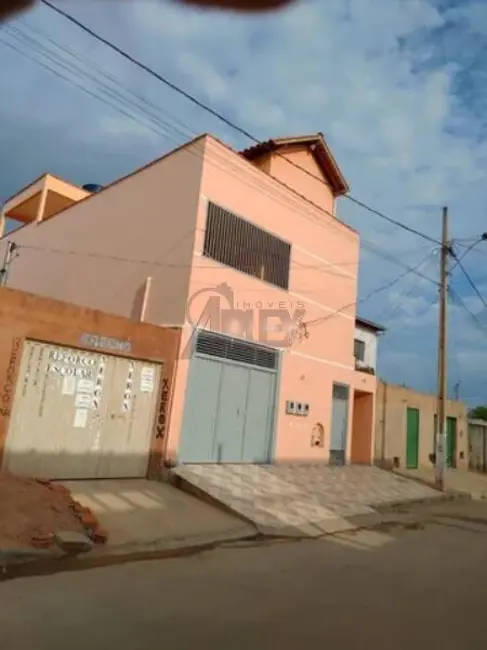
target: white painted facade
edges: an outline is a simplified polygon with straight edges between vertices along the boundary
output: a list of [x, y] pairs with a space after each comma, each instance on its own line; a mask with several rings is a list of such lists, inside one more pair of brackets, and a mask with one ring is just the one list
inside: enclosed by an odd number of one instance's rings
[[354, 338], [357, 340], [363, 341], [365, 345], [365, 349], [363, 362], [356, 361], [357, 367], [370, 368], [376, 370], [377, 364], [378, 333], [369, 328], [361, 326], [360, 324], [356, 323], [355, 328], [355, 333]]

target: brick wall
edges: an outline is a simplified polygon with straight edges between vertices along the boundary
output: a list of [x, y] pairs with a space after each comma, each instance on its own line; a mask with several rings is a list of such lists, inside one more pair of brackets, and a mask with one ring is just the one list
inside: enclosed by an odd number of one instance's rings
[[[99, 343], [101, 338], [121, 341], [126, 343], [112, 352], [119, 356], [155, 362], [165, 362], [157, 411], [148, 471], [150, 475], [158, 474], [165, 453], [166, 437], [170, 413], [174, 370], [179, 350], [181, 331], [177, 328], [160, 327], [97, 311], [7, 288], [1, 286], [0, 291], [0, 464], [8, 430], [24, 340], [30, 339], [48, 343], [110, 354], [110, 350], [95, 349], [92, 345]], [[106, 345], [111, 341], [100, 341]], [[87, 339], [86, 334], [93, 335]]]

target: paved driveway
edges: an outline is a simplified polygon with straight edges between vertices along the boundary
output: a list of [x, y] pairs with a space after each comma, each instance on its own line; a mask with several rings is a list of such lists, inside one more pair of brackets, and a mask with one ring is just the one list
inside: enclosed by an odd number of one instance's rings
[[107, 547], [101, 550], [110, 553], [126, 553], [164, 549], [255, 535], [255, 529], [241, 520], [173, 487], [169, 484], [140, 479], [126, 480], [70, 481], [64, 483], [72, 493], [73, 498], [92, 510], [96, 514], [101, 526], [107, 530], [109, 535]]

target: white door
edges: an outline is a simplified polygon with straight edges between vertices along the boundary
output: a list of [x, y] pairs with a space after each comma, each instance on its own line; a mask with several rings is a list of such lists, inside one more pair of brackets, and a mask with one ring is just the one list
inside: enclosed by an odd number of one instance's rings
[[157, 365], [83, 350], [76, 350], [28, 340], [24, 346], [3, 461], [4, 469], [21, 475], [35, 475], [61, 479], [92, 478], [142, 477], [146, 474], [155, 414], [161, 367]]
[[345, 465], [346, 459], [349, 400], [349, 387], [346, 385], [334, 383], [332, 395], [332, 416], [330, 442], [329, 459], [331, 464]]

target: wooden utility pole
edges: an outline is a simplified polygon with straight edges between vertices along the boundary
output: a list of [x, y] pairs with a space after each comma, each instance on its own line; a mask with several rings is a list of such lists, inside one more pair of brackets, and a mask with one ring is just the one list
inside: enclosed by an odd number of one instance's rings
[[436, 484], [442, 491], [444, 488], [444, 477], [446, 453], [446, 411], [447, 389], [447, 362], [446, 358], [447, 344], [447, 322], [448, 262], [450, 251], [450, 244], [448, 238], [448, 209], [444, 206], [442, 216], [442, 237], [440, 273], [440, 301], [439, 318], [438, 381], [438, 410], [436, 440], [436, 447], [435, 451], [436, 457], [435, 463], [436, 469]]

